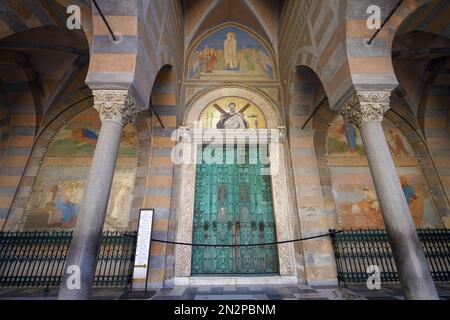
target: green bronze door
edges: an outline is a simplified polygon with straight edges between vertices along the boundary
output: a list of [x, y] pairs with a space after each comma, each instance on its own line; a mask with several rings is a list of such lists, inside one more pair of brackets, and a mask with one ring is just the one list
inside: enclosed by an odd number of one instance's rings
[[[194, 213], [193, 242], [199, 244], [230, 245], [271, 243], [276, 241], [276, 235], [273, 211], [271, 179], [269, 175], [260, 175], [262, 167], [267, 169], [268, 165], [259, 164], [259, 161], [249, 161], [249, 152], [247, 147], [245, 151], [246, 159], [244, 164], [237, 164], [236, 159], [239, 153], [235, 150], [234, 154], [235, 164], [225, 164], [226, 151], [223, 147], [223, 164], [201, 164], [197, 165]], [[192, 274], [273, 274], [278, 272], [278, 255], [276, 245], [246, 247], [208, 247], [194, 246], [192, 260]]]

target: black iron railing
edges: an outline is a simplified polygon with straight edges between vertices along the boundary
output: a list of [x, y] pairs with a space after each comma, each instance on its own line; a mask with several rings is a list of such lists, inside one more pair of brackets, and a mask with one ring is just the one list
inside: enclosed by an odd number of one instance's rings
[[[380, 271], [380, 275], [382, 283], [399, 283], [399, 278], [389, 242], [385, 230], [358, 230], [356, 231], [345, 231], [331, 236], [335, 255], [338, 273], [338, 279], [340, 284], [356, 283], [365, 283], [370, 275], [367, 271], [369, 266], [377, 266]], [[450, 230], [446, 229], [420, 229], [418, 232], [433, 278], [437, 282], [450, 282]]]
[[[0, 233], [0, 287], [54, 287], [59, 286], [64, 272], [64, 266], [72, 238], [72, 231], [55, 231], [51, 232], [44, 231], [40, 232], [10, 232]], [[136, 232], [104, 232], [97, 262], [97, 267], [94, 282], [94, 287], [128, 287], [131, 282], [135, 251]]]

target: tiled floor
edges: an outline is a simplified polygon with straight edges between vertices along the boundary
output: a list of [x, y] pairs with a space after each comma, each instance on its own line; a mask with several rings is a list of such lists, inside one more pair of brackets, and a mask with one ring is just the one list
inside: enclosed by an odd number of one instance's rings
[[[141, 293], [127, 293], [126, 290], [116, 289], [94, 289], [93, 299], [100, 300], [137, 299], [160, 300], [400, 300], [404, 299], [402, 293], [401, 288], [397, 285], [383, 285], [381, 290], [369, 290], [364, 286], [351, 286], [347, 288], [329, 287], [320, 287], [314, 288], [302, 285], [291, 286], [199, 286], [167, 288], [149, 292], [146, 297]], [[41, 289], [0, 289], [0, 300], [22, 299], [51, 300], [56, 299], [57, 295], [57, 290], [53, 289], [48, 292]], [[450, 300], [450, 284], [439, 284], [438, 288], [441, 299]]]
[[[163, 289], [158, 291], [152, 298], [152, 300], [400, 300], [404, 299], [400, 286], [396, 285], [385, 285], [379, 290], [370, 290], [365, 286], [350, 286], [349, 288], [329, 287], [320, 287], [314, 288], [306, 286], [298, 285], [296, 286], [255, 286], [199, 287], [178, 287], [174, 289]], [[446, 285], [438, 285], [440, 295], [442, 299], [450, 300], [450, 284]]]
[[312, 299], [316, 300], [321, 299], [326, 299], [324, 296], [312, 288], [304, 286], [228, 286], [224, 287], [206, 286], [199, 287], [179, 287], [172, 289], [163, 289], [157, 292], [152, 298], [152, 300], [285, 300]]

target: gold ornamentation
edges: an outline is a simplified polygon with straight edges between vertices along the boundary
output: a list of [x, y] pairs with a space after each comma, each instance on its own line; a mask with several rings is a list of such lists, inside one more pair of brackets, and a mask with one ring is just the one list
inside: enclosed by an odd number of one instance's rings
[[224, 85], [202, 91], [196, 94], [187, 105], [185, 116], [183, 123], [188, 126], [194, 122], [199, 120], [202, 113], [207, 105], [214, 101], [224, 97], [243, 97], [257, 106], [261, 111], [266, 119], [268, 128], [274, 128], [283, 124], [282, 118], [277, 108], [271, 100], [265, 93], [248, 86], [238, 85]]

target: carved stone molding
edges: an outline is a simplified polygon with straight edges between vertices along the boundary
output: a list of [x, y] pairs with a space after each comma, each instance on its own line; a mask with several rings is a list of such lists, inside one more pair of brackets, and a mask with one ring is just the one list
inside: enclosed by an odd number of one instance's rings
[[391, 92], [387, 91], [358, 91], [355, 95], [348, 100], [342, 113], [345, 119], [359, 127], [367, 122], [374, 121], [381, 122], [385, 113], [390, 109], [390, 102]]
[[125, 126], [130, 123], [134, 123], [136, 118], [137, 112], [136, 104], [131, 94], [128, 90], [93, 90], [94, 100], [94, 107], [98, 112], [102, 122], [105, 121], [113, 121], [119, 123], [123, 126]]
[[185, 142], [189, 142], [199, 144], [203, 144], [216, 143], [220, 144], [233, 143], [237, 144], [242, 143], [246, 143], [255, 144], [260, 143], [264, 144], [271, 143], [284, 143], [286, 140], [286, 127], [279, 127], [276, 129], [237, 129], [233, 130], [221, 129], [208, 129], [198, 128], [180, 127], [178, 130], [178, 138]]
[[[294, 239], [294, 235], [290, 221], [289, 223], [291, 209], [289, 206], [289, 201], [288, 197], [289, 193], [287, 182], [287, 175], [285, 163], [285, 157], [283, 145], [272, 143], [270, 146], [271, 159], [277, 166], [271, 166], [271, 170], [273, 201], [273, 206], [276, 225], [277, 240], [282, 242], [283, 241]], [[278, 245], [279, 263], [280, 270], [279, 271], [281, 276], [296, 276], [295, 261], [295, 251], [293, 243], [287, 243]]]
[[[197, 147], [194, 145], [191, 146], [187, 143], [183, 143], [184, 151], [189, 154], [191, 159], [190, 164], [183, 165], [182, 172], [180, 199], [178, 211], [179, 212], [176, 238], [178, 242], [192, 243], [194, 210], [195, 188], [196, 169], [195, 160], [196, 162]], [[188, 246], [177, 246], [175, 252], [175, 277], [191, 277], [191, 271], [192, 247]]]

